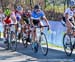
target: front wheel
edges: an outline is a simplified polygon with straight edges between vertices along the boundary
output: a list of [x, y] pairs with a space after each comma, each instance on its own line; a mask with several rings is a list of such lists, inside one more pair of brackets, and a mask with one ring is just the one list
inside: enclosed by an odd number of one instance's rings
[[44, 56], [46, 56], [48, 52], [48, 44], [46, 36], [42, 31], [41, 34], [39, 41], [40, 43], [41, 50]]
[[63, 39], [63, 45], [65, 52], [67, 56], [71, 56], [72, 54], [73, 48], [72, 48], [71, 35], [70, 34], [66, 34], [65, 32]]
[[[11, 32], [11, 36], [10, 41], [11, 39], [10, 44], [10, 46], [13, 51], [15, 51], [17, 48], [17, 35], [15, 31], [15, 33]], [[16, 38], [13, 38], [13, 34], [15, 37]]]

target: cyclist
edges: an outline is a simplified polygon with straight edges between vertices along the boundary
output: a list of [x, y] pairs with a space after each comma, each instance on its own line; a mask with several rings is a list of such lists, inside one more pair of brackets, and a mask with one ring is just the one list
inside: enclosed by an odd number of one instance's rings
[[23, 35], [25, 38], [26, 30], [28, 29], [24, 29], [28, 27], [29, 30], [30, 18], [31, 14], [31, 10], [27, 7], [23, 13], [22, 16], [22, 18], [24, 22], [24, 26], [22, 27], [23, 29], [23, 34], [25, 35]]
[[0, 9], [0, 22], [4, 22], [2, 21], [5, 17], [5, 16], [1, 8]]
[[[26, 8], [26, 9], [23, 13], [22, 17], [24, 21], [26, 24], [30, 24], [30, 21], [29, 21], [31, 14], [31, 10], [28, 8]], [[28, 20], [28, 18], [29, 18], [29, 19]]]
[[[2, 33], [3, 36], [4, 27], [3, 29], [3, 21], [5, 16], [1, 8], [0, 9], [0, 37]], [[1, 36], [1, 38], [2, 38], [2, 37]]]
[[20, 5], [16, 7], [16, 12], [15, 13], [18, 24], [17, 25], [17, 31], [18, 39], [20, 39], [21, 27], [22, 17], [23, 9]]
[[[32, 11], [31, 16], [31, 20], [30, 21], [32, 25], [33, 26], [37, 26], [42, 25], [41, 20], [41, 18], [46, 21], [47, 25], [49, 26], [48, 20], [47, 19], [43, 11], [41, 10], [39, 5], [35, 5], [33, 10]], [[32, 34], [33, 36], [32, 42], [32, 46], [33, 48], [37, 48], [38, 46], [36, 42], [38, 40], [34, 39], [36, 38], [36, 30], [34, 29]]]
[[[14, 10], [14, 8], [6, 8], [4, 12], [5, 16], [6, 16], [3, 22], [4, 22], [5, 26], [7, 23], [8, 25], [11, 24], [10, 29], [10, 31], [14, 33], [15, 35], [15, 30], [17, 29], [15, 29], [17, 22]], [[5, 37], [5, 43], [8, 43], [6, 34]], [[13, 37], [12, 41], [16, 41], [15, 38], [14, 34]], [[6, 25], [5, 27], [5, 33], [6, 31]]]
[[[66, 23], [67, 29], [67, 33], [72, 32], [72, 28], [75, 24], [74, 20], [75, 16], [75, 4], [72, 0], [70, 3], [70, 7], [65, 10], [64, 16], [65, 18], [64, 19]], [[75, 33], [72, 34], [75, 36]]]

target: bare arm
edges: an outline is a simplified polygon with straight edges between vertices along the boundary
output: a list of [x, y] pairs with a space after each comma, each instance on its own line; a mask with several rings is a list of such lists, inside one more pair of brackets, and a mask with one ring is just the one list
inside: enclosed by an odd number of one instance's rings
[[50, 29], [49, 23], [46, 17], [44, 15], [43, 18], [46, 22], [46, 23], [49, 27]]

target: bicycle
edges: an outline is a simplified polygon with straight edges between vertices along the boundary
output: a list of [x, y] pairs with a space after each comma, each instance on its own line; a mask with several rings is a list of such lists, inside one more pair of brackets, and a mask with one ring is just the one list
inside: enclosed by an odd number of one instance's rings
[[[45, 56], [47, 55], [48, 51], [48, 44], [47, 39], [45, 33], [41, 31], [41, 28], [44, 27], [49, 27], [47, 26], [35, 26], [30, 28], [37, 28], [35, 29], [40, 28], [40, 32], [39, 41], [35, 42], [37, 43], [37, 48], [34, 49], [32, 48], [35, 53], [38, 52], [38, 48], [41, 47], [42, 54]], [[24, 46], [27, 47], [28, 45], [28, 43], [29, 41], [32, 46], [32, 41], [31, 36], [32, 38], [31, 33], [33, 31], [28, 29], [28, 33], [29, 35], [27, 37], [23, 38], [22, 43], [23, 41]], [[37, 33], [36, 32], [36, 34], [37, 34]]]
[[[16, 50], [17, 46], [17, 41], [16, 34], [17, 36], [16, 32], [17, 32], [15, 29], [15, 33], [11, 31], [10, 30], [12, 25], [16, 25], [14, 24], [8, 24], [4, 25], [6, 28], [7, 32], [4, 34], [8, 34], [7, 35], [6, 39], [5, 44], [8, 50], [10, 49], [14, 51]], [[15, 41], [12, 41], [13, 37], [13, 33], [15, 36]]]
[[[75, 38], [71, 32], [69, 33], [65, 33], [63, 37], [63, 45], [65, 52], [67, 56], [71, 56], [74, 48], [75, 48], [75, 40], [71, 40], [74, 38]], [[75, 32], [75, 27], [72, 28], [73, 32]]]
[[31, 31], [29, 27], [30, 27], [30, 24], [25, 24], [25, 29], [24, 27], [25, 32], [23, 33], [22, 31], [22, 42], [25, 48], [27, 48], [28, 44], [28, 42], [31, 42], [31, 36], [30, 38], [31, 34]]

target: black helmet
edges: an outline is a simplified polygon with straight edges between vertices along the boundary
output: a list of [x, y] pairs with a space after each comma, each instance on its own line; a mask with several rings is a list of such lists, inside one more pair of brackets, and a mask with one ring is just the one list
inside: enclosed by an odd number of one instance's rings
[[39, 5], [35, 5], [34, 8], [35, 9], [40, 9], [40, 6]]

